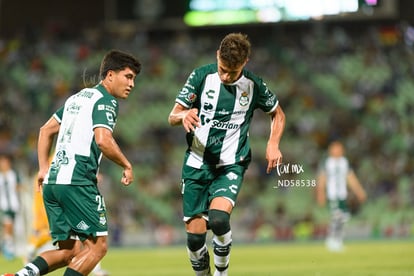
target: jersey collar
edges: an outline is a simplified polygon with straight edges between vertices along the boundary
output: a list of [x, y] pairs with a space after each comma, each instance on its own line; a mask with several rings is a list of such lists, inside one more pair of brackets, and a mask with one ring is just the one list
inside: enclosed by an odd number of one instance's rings
[[94, 88], [100, 91], [101, 93], [106, 94], [112, 96], [100, 82], [99, 84], [97, 84]]

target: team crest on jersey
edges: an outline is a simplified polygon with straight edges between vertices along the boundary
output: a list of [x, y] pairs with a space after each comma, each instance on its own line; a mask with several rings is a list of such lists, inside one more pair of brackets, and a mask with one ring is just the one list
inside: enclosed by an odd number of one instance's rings
[[249, 103], [249, 99], [248, 95], [249, 95], [248, 93], [244, 91], [243, 93], [242, 91], [240, 98], [239, 97], [239, 102], [241, 106], [245, 106]]

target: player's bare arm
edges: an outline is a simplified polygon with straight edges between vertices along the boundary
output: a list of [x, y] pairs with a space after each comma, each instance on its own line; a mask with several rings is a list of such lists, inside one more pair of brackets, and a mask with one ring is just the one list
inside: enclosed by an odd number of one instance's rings
[[350, 171], [347, 176], [347, 181], [348, 185], [352, 191], [357, 197], [360, 203], [364, 202], [366, 199], [366, 195], [365, 191], [359, 181], [357, 177], [353, 171]]
[[182, 104], [175, 103], [175, 104], [169, 116], [168, 121], [170, 125], [174, 126], [179, 125], [183, 125], [184, 128], [186, 132], [190, 132], [195, 130], [196, 127], [200, 127], [200, 119], [197, 114], [198, 114], [198, 109], [196, 108], [189, 109], [181, 105]]
[[98, 146], [104, 155], [109, 159], [124, 168], [123, 175], [121, 181], [124, 185], [128, 185], [132, 183], [134, 179], [133, 170], [131, 164], [121, 150], [117, 143], [113, 137], [112, 133], [108, 128], [99, 127], [94, 129], [95, 140]]
[[267, 172], [268, 173], [278, 165], [282, 163], [282, 154], [279, 148], [279, 144], [284, 130], [285, 124], [285, 114], [279, 104], [273, 113], [271, 113], [271, 125], [270, 136], [267, 144], [266, 153], [266, 160], [268, 161]]
[[39, 191], [45, 176], [49, 168], [49, 158], [51, 149], [55, 135], [58, 133], [60, 126], [59, 122], [52, 116], [40, 129], [39, 133], [38, 142], [38, 163], [39, 167], [38, 178], [38, 189]]
[[325, 173], [321, 172], [322, 173], [319, 173], [317, 177], [316, 194], [316, 200], [319, 206], [323, 207], [326, 203], [326, 177]]

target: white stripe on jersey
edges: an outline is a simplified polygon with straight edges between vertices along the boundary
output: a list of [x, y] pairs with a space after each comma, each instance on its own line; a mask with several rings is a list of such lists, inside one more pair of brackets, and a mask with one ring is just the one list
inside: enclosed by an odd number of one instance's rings
[[[215, 114], [215, 108], [209, 112], [202, 107], [201, 106], [199, 117], [204, 117], [205, 124], [203, 127], [195, 129], [194, 137], [192, 145], [192, 150], [190, 155], [187, 161], [187, 165], [195, 168], [199, 168], [203, 165], [203, 161], [204, 149], [208, 142], [210, 126]], [[206, 76], [205, 82], [204, 89], [201, 94], [201, 103], [209, 103], [216, 107], [220, 93], [219, 94], [221, 83], [221, 81], [218, 74], [217, 73]], [[217, 91], [215, 93], [207, 93], [211, 90]], [[205, 90], [208, 89], [208, 91]]]
[[342, 200], [346, 199], [347, 195], [347, 175], [349, 171], [349, 165], [347, 159], [343, 157], [338, 158], [328, 157], [325, 165], [327, 181], [326, 185], [327, 191], [327, 198], [331, 200], [335, 200], [339, 199]]
[[[254, 83], [249, 80], [243, 76], [242, 78], [237, 81], [236, 99], [232, 115], [231, 116], [230, 122], [236, 125], [241, 125], [245, 121], [245, 117], [248, 110], [250, 106], [252, 101], [249, 100], [247, 105], [242, 106], [238, 99], [242, 98], [242, 93], [251, 93], [253, 90]], [[228, 129], [224, 138], [222, 151], [220, 157], [220, 163], [223, 163], [223, 165], [235, 163], [242, 160], [235, 160], [236, 155], [239, 144], [240, 133], [241, 129], [239, 127], [236, 132], [233, 130]], [[252, 98], [253, 95], [247, 94], [247, 97]]]
[[19, 203], [17, 191], [18, 179], [16, 173], [12, 170], [10, 170], [4, 173], [0, 173], [0, 204], [1, 210], [11, 210], [17, 212], [19, 208]]

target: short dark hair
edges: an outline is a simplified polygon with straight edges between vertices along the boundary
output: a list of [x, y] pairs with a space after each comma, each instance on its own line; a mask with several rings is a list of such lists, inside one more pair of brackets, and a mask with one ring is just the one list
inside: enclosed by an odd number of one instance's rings
[[220, 44], [219, 51], [219, 59], [223, 62], [228, 66], [233, 68], [241, 65], [249, 58], [251, 51], [251, 45], [248, 37], [246, 34], [238, 33], [230, 33], [224, 37]]
[[100, 72], [99, 74], [102, 80], [106, 77], [108, 70], [112, 70], [116, 72], [120, 71], [126, 68], [130, 68], [137, 76], [141, 70], [141, 65], [137, 58], [132, 55], [128, 53], [117, 50], [111, 50], [106, 53], [102, 60], [100, 68]]

